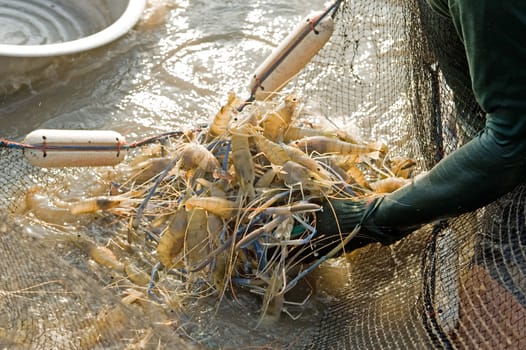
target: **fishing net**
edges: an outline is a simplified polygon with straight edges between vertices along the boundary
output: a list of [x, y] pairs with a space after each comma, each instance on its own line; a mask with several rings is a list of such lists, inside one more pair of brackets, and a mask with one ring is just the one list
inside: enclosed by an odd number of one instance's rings
[[[50, 202], [54, 196], [64, 200], [103, 193], [116, 178], [114, 172], [91, 169], [42, 169], [34, 167], [24, 158], [22, 148], [0, 148], [0, 162], [2, 169], [0, 196], [4, 205], [3, 224], [0, 230], [0, 263], [3, 272], [0, 278], [0, 346], [12, 348], [157, 348], [190, 348], [195, 341], [214, 347], [214, 337], [228, 337], [228, 331], [203, 327], [191, 309], [198, 304], [182, 302], [181, 294], [193, 295], [172, 271], [159, 282], [151, 241], [157, 232], [142, 232], [141, 245], [131, 245], [114, 233], [126, 234], [131, 222], [119, 222], [118, 216], [96, 215], [80, 220]], [[422, 228], [389, 248], [373, 243], [344, 256], [348, 279], [334, 300], [312, 313], [320, 323], [286, 320], [295, 326], [295, 332], [279, 333], [279, 325], [261, 331], [284, 335], [283, 341], [247, 334], [258, 347], [306, 349], [404, 348], [521, 348], [524, 344], [524, 255], [521, 236], [524, 220], [524, 187], [520, 188], [478, 211]], [[335, 15], [335, 31], [330, 41], [287, 89], [298, 92], [306, 103], [304, 115], [341, 130], [353, 125], [363, 140], [381, 140], [389, 146], [390, 155], [414, 159], [419, 170], [427, 169], [475, 135], [483, 126], [484, 117], [467, 86], [466, 62], [461, 59], [463, 50], [450, 23], [430, 11], [424, 1], [416, 0], [380, 1], [343, 1]], [[235, 300], [245, 305], [237, 310], [241, 313], [258, 313], [251, 298], [238, 294]], [[114, 248], [125, 263], [116, 267], [113, 259], [95, 258], [106, 251], [101, 246]], [[58, 216], [61, 222], [73, 221], [78, 231], [65, 233], [62, 225], [55, 222]], [[194, 283], [193, 287], [207, 293], [209, 285]], [[254, 333], [257, 321], [242, 322]], [[41, 188], [59, 189], [42, 195]], [[131, 151], [130, 158], [141, 156]], [[154, 291], [151, 280], [158, 281]], [[27, 214], [28, 201], [33, 209]], [[214, 308], [217, 317], [222, 311]]]
[[[338, 301], [329, 306], [310, 345], [305, 348], [320, 349], [392, 348], [523, 348], [525, 339], [524, 278], [524, 187], [520, 186], [514, 192], [479, 210], [453, 219], [424, 227], [393, 246], [370, 245], [348, 255], [349, 279]], [[425, 170], [472, 137], [483, 127], [484, 118], [471, 93], [463, 47], [451, 23], [432, 12], [424, 1], [385, 1], [376, 2], [346, 1], [336, 16], [337, 30], [330, 43], [300, 80], [308, 96], [316, 96], [322, 110], [329, 116], [345, 116], [346, 123], [356, 123], [368, 138], [386, 138], [390, 146], [399, 145], [392, 151], [414, 157]]]

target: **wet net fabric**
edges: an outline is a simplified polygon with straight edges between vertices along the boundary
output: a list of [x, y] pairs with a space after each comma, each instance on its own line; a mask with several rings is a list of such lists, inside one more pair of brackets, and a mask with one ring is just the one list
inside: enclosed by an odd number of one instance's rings
[[[526, 344], [526, 241], [524, 237], [526, 186], [520, 188], [482, 209], [454, 219], [426, 226], [390, 247], [372, 244], [347, 255], [349, 279], [336, 301], [330, 303], [320, 316], [320, 321], [305, 333], [301, 330], [303, 342], [279, 346], [292, 349], [391, 349], [454, 348], [465, 349], [524, 348]], [[294, 82], [292, 88], [301, 93], [313, 114], [342, 126], [354, 125], [364, 139], [384, 140], [394, 153], [416, 159], [421, 170], [427, 169], [475, 135], [482, 128], [484, 117], [466, 84], [465, 61], [457, 53], [463, 49], [450, 23], [430, 11], [423, 0], [369, 1], [342, 1], [335, 18], [336, 29], [329, 43]], [[161, 343], [165, 348], [190, 349], [191, 341], [182, 341], [175, 331], [180, 320], [171, 324], [154, 310], [122, 304], [122, 297], [111, 290], [111, 276], [90, 273], [87, 266], [73, 258], [59, 241], [41, 242], [54, 228], [23, 230], [16, 223], [16, 214], [22, 210], [24, 194], [34, 186], [44, 187], [58, 182], [68, 172], [33, 168], [24, 158], [21, 150], [0, 149], [0, 198], [3, 202], [0, 233], [0, 348], [28, 349], [155, 348]]]
[[78, 266], [60, 250], [60, 244], [52, 245], [35, 230], [31, 232], [25, 231], [10, 218], [7, 211], [1, 210], [0, 215], [0, 268], [2, 272], [0, 279], [0, 348], [6, 349], [111, 349], [156, 348], [158, 344], [173, 348], [192, 349], [192, 345], [175, 336], [171, 327], [159, 326], [161, 320], [153, 314], [145, 313], [144, 309], [123, 303], [120, 297], [89, 273]]
[[[314, 337], [305, 348], [310, 349], [366, 349], [389, 348], [398, 349], [447, 348], [469, 349], [524, 348], [526, 340], [525, 278], [524, 221], [525, 186], [520, 186], [516, 190], [482, 209], [450, 220], [428, 225], [390, 247], [373, 244], [347, 255], [350, 270], [348, 284], [342, 288], [339, 299], [328, 308]], [[318, 107], [330, 117], [342, 116], [346, 123], [357, 123], [365, 138], [381, 138], [391, 145], [399, 145], [393, 151], [417, 159], [422, 169], [427, 169], [471, 138], [483, 127], [484, 115], [479, 108], [471, 91], [461, 44], [450, 21], [431, 12], [425, 1], [345, 1], [336, 16], [337, 28], [331, 42], [317, 58], [315, 66], [300, 79], [320, 102]]]

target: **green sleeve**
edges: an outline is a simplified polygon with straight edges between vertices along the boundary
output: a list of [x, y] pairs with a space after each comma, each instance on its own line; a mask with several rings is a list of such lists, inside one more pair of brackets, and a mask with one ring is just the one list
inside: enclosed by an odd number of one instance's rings
[[475, 97], [484, 111], [489, 114], [489, 126], [499, 130], [498, 120], [495, 124], [491, 121], [493, 115], [522, 115], [526, 117], [526, 68], [526, 0], [449, 0], [449, 8], [456, 30], [464, 43]]

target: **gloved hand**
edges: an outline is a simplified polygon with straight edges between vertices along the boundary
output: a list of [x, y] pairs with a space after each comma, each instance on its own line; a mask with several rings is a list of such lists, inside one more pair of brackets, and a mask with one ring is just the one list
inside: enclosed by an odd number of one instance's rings
[[322, 203], [322, 210], [316, 213], [316, 225], [317, 233], [316, 237], [306, 250], [304, 255], [307, 261], [326, 255], [339, 244], [360, 224], [360, 228], [358, 232], [341, 250], [339, 254], [345, 252], [349, 252], [373, 242], [379, 242], [386, 245], [394, 242], [402, 238], [413, 230], [407, 227], [378, 227], [374, 222], [374, 216], [384, 199], [384, 197], [377, 197], [372, 199], [344, 199], [332, 200]]
[[361, 226], [359, 233], [344, 246], [347, 252], [373, 242], [391, 244], [423, 225], [434, 221], [459, 215], [481, 207], [489, 203], [524, 181], [526, 166], [526, 118], [489, 115], [486, 129], [471, 141], [444, 159], [426, 174], [404, 187], [390, 194], [369, 201], [363, 200], [333, 200], [323, 204], [323, 211], [317, 213], [317, 240], [312, 245], [310, 256], [322, 256], [342, 242], [357, 225]]
[[322, 234], [328, 236], [336, 236], [353, 231], [357, 224], [361, 226], [360, 233], [356, 236], [369, 241], [379, 242], [383, 244], [390, 244], [400, 239], [410, 232], [407, 228], [385, 227], [381, 228], [374, 224], [374, 216], [383, 201], [385, 196], [368, 199], [339, 199], [328, 201], [322, 204], [322, 211], [318, 212], [316, 218], [317, 222], [318, 234]]

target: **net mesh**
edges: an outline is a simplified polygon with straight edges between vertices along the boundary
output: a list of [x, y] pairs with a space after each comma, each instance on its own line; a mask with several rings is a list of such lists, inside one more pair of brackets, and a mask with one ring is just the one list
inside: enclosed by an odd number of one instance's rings
[[[350, 271], [348, 284], [343, 288], [339, 299], [328, 308], [312, 341], [306, 348], [319, 349], [388, 348], [523, 348], [525, 339], [524, 278], [524, 187], [520, 186], [514, 192], [479, 210], [453, 219], [424, 227], [393, 246], [370, 245], [346, 256]], [[427, 169], [475, 135], [483, 127], [484, 115], [475, 101], [470, 85], [464, 50], [451, 22], [431, 11], [425, 1], [345, 1], [336, 17], [337, 30], [331, 42], [319, 56], [314, 67], [301, 78], [303, 82], [313, 81], [308, 94], [323, 102], [319, 107], [329, 116], [345, 116], [344, 121], [357, 123], [366, 138], [386, 138], [389, 145], [400, 145], [392, 151], [418, 158], [422, 169]]]
[[[289, 343], [289, 348], [322, 349], [389, 348], [523, 348], [526, 342], [525, 283], [524, 210], [525, 188], [521, 186], [512, 193], [478, 211], [422, 228], [396, 244], [388, 247], [372, 244], [353, 252], [345, 257], [349, 276], [336, 301], [329, 303], [317, 326], [313, 324], [300, 342]], [[430, 11], [423, 0], [371, 1], [343, 1], [335, 17], [336, 29], [329, 43], [293, 83], [294, 90], [301, 92], [314, 114], [323, 116], [335, 123], [354, 124], [366, 140], [383, 139], [390, 147], [391, 152], [416, 159], [423, 170], [427, 169], [475, 135], [485, 120], [470, 90], [462, 46], [449, 22]], [[0, 280], [0, 347], [45, 349], [50, 348], [154, 348], [161, 343], [169, 348], [191, 348], [190, 343], [171, 332], [182, 325], [180, 317], [172, 323], [160, 325], [157, 310], [122, 303], [122, 294], [116, 295], [104, 287], [112, 284], [110, 276], [90, 271], [88, 266], [72, 258], [69, 245], [42, 243], [38, 227], [22, 230], [17, 224], [15, 214], [23, 210], [23, 198], [29, 188], [51, 186], [77, 170], [59, 171], [34, 168], [24, 158], [20, 150], [0, 149], [0, 164], [4, 170], [0, 178], [0, 193], [4, 211], [0, 233], [0, 267], [3, 272]]]

